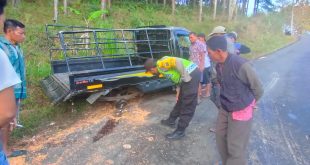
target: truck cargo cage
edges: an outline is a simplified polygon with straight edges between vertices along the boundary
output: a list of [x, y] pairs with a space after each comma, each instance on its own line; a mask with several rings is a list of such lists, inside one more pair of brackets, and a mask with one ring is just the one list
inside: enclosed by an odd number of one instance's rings
[[[171, 40], [169, 30], [165, 29], [116, 29], [112, 30], [94, 30], [72, 31], [63, 31], [59, 32], [59, 36], [62, 53], [61, 55], [50, 57], [55, 64], [61, 64], [55, 59], [64, 59], [66, 67], [65, 69], [63, 62], [61, 67], [57, 66], [57, 70], [53, 68], [54, 72], [66, 72], [91, 70], [113, 68], [118, 67], [142, 65], [146, 58], [151, 58], [155, 56], [157, 58], [171, 54]], [[83, 64], [78, 62], [83, 58]]]

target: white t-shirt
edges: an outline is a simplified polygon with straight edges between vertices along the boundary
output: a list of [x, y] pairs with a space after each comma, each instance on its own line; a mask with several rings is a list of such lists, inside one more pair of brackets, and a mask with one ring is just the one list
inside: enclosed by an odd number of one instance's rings
[[19, 83], [21, 83], [21, 81], [15, 71], [8, 58], [8, 57], [3, 50], [0, 49], [0, 91], [1, 91], [9, 87], [11, 87]]

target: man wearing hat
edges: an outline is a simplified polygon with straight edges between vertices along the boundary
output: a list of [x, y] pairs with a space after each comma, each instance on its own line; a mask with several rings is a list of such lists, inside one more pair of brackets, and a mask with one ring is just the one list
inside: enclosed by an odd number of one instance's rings
[[161, 124], [166, 126], [173, 127], [175, 126], [177, 118], [179, 118], [176, 130], [171, 133], [166, 135], [166, 139], [179, 139], [185, 136], [185, 130], [188, 126], [194, 114], [196, 107], [197, 103], [198, 87], [200, 80], [201, 76], [201, 72], [199, 71], [198, 66], [194, 63], [190, 61], [180, 58], [166, 56], [157, 61], [151, 58], [147, 59], [144, 66], [148, 72], [150, 72], [155, 75], [161, 74], [167, 78], [168, 78], [175, 84], [179, 85], [180, 89], [177, 101], [173, 109], [170, 113], [169, 117], [165, 120], [161, 120]]
[[247, 60], [239, 56], [232, 54], [227, 51], [227, 39], [223, 36], [213, 36], [207, 41], [208, 49], [208, 53], [211, 59], [217, 63], [216, 68], [217, 76], [220, 86], [220, 104], [221, 104], [218, 115], [216, 125], [216, 143], [222, 160], [222, 164], [227, 165], [247, 165], [246, 149], [249, 139], [252, 122], [253, 113], [253, 109], [256, 103], [261, 97], [263, 93], [262, 86], [255, 72]]
[[[217, 28], [216, 26], [208, 36], [210, 37], [215, 36], [226, 36], [226, 28], [222, 26], [217, 26]], [[226, 40], [227, 38], [227, 49], [229, 53], [235, 53], [235, 50], [233, 42], [227, 37]]]
[[235, 49], [235, 54], [239, 55], [242, 54], [246, 54], [251, 52], [251, 49], [245, 45], [241, 43], [237, 42], [237, 38], [238, 36], [236, 32], [232, 31], [233, 32], [229, 33], [226, 35], [233, 44]]

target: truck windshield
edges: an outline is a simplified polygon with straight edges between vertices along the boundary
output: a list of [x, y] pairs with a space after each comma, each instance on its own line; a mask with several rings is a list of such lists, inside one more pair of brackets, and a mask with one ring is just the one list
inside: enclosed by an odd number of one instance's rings
[[188, 35], [178, 34], [177, 36], [177, 40], [180, 47], [182, 47], [189, 48], [190, 44], [191, 44], [189, 38], [189, 36]]

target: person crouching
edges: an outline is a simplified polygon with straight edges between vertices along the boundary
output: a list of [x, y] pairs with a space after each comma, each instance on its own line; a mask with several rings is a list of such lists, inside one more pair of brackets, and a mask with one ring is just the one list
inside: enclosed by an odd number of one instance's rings
[[161, 74], [172, 81], [174, 84], [179, 85], [180, 89], [177, 96], [177, 101], [175, 105], [168, 118], [164, 120], [161, 120], [161, 124], [166, 126], [173, 127], [176, 125], [176, 120], [179, 118], [176, 130], [173, 132], [166, 135], [166, 139], [179, 139], [185, 136], [185, 131], [194, 115], [195, 110], [197, 105], [198, 87], [200, 82], [201, 74], [196, 64], [190, 61], [181, 58], [165, 56], [157, 61], [151, 58], [147, 59], [144, 66], [147, 70], [153, 74], [157, 75]]

